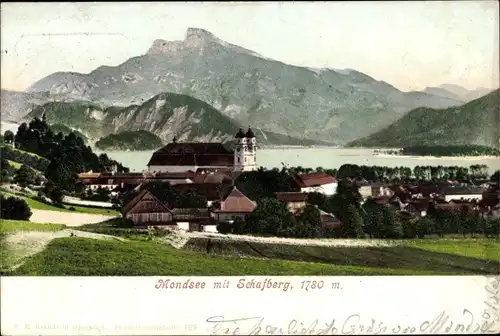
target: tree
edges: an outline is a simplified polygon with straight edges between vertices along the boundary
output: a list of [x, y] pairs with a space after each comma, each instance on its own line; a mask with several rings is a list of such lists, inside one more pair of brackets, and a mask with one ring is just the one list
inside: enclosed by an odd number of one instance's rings
[[12, 144], [14, 141], [14, 133], [12, 131], [8, 130], [4, 132], [4, 142], [8, 144]]
[[20, 185], [20, 186], [25, 187], [28, 185], [33, 184], [35, 179], [35, 175], [36, 175], [35, 171], [28, 166], [26, 165], [22, 165], [17, 171], [14, 178], [14, 181]]
[[500, 185], [500, 170], [496, 170], [492, 175], [491, 174], [490, 181], [499, 183]]
[[293, 215], [289, 211], [286, 205], [273, 198], [264, 198], [259, 201], [257, 206], [253, 212], [249, 214], [246, 220], [245, 219], [244, 233], [251, 233], [277, 236], [281, 228], [288, 228], [293, 227], [294, 221]]
[[421, 217], [416, 221], [415, 230], [418, 238], [423, 238], [427, 235], [433, 233], [434, 229], [434, 224], [433, 220], [427, 217]]
[[363, 228], [363, 220], [356, 206], [352, 204], [347, 204], [340, 214], [339, 218], [342, 223], [342, 231], [344, 236], [348, 238], [360, 238], [364, 236]]
[[61, 189], [61, 188], [57, 187], [52, 188], [49, 193], [48, 196], [52, 201], [54, 205], [62, 205], [63, 201], [64, 195]]
[[320, 237], [323, 233], [321, 217], [320, 213], [317, 207], [313, 205], [306, 205], [300, 212], [296, 217], [296, 221], [291, 221], [287, 223], [294, 224], [290, 229], [293, 233], [293, 237], [304, 238], [313, 238]]
[[0, 217], [4, 219], [23, 220], [28, 220], [32, 214], [31, 210], [25, 200], [16, 197], [10, 196], [12, 197], [6, 197], [1, 193], [0, 200]]

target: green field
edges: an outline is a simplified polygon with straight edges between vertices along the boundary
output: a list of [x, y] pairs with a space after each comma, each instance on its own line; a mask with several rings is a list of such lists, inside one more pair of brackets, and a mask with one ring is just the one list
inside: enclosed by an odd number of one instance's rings
[[[6, 191], [2, 190], [1, 192], [6, 196], [12, 196], [24, 199], [28, 205], [31, 209], [48, 210], [55, 211], [70, 212], [85, 213], [106, 215], [113, 216], [119, 215], [119, 212], [113, 209], [97, 208], [88, 207], [71, 205], [66, 205], [63, 207], [59, 207], [49, 204], [44, 203], [26, 196], [16, 195]], [[70, 210], [71, 207], [76, 210]]]
[[418, 240], [405, 242], [406, 246], [418, 248], [429, 251], [463, 256], [468, 257], [484, 259], [495, 261], [500, 261], [500, 240], [496, 239], [442, 239], [440, 240]]
[[57, 231], [65, 228], [65, 225], [61, 224], [45, 223], [34, 223], [27, 221], [10, 220], [4, 219], [0, 219], [0, 232], [6, 233], [7, 232], [30, 231]]
[[282, 260], [258, 260], [209, 256], [205, 254], [175, 249], [169, 246], [137, 241], [123, 242], [112, 240], [98, 240], [75, 237], [54, 239], [44, 251], [30, 258], [19, 268], [10, 275], [43, 276], [84, 275], [89, 276], [151, 276], [158, 275], [183, 276], [244, 275], [402, 275], [425, 274], [447, 274], [444, 272], [434, 272], [415, 270], [376, 268], [356, 266], [333, 265], [318, 263], [297, 262]]
[[[431, 239], [391, 241], [392, 246], [368, 247], [312, 246], [263, 243], [205, 238], [192, 238], [179, 250], [165, 243], [168, 233], [158, 233], [150, 236], [146, 230], [116, 228], [116, 219], [97, 224], [91, 224], [74, 229], [117, 236], [128, 237], [128, 241], [74, 237], [53, 239], [43, 251], [25, 259], [25, 263], [14, 271], [2, 271], [6, 275], [41, 275], [45, 276], [86, 275], [111, 276], [115, 275], [144, 276], [162, 275], [179, 276], [260, 275], [475, 275], [498, 274], [500, 270], [499, 252], [500, 243], [499, 239]], [[5, 235], [20, 231], [56, 231], [65, 227], [57, 224], [38, 224], [20, 221], [2, 221], [0, 234]], [[2, 245], [2, 255], [8, 257], [9, 253]]]
[[9, 164], [10, 165], [16, 169], [19, 169], [22, 165], [23, 164], [14, 161], [8, 160], [7, 160]]

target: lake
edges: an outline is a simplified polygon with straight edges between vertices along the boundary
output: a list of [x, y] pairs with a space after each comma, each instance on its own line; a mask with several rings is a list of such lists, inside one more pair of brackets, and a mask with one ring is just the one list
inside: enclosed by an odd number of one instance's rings
[[[468, 157], [445, 158], [425, 157], [395, 156], [373, 156], [373, 149], [331, 148], [264, 148], [257, 151], [257, 164], [266, 168], [280, 168], [284, 165], [289, 166], [298, 166], [315, 168], [320, 166], [324, 168], [338, 168], [344, 164], [351, 164], [373, 166], [384, 166], [393, 167], [397, 166], [414, 167], [419, 165], [442, 166], [463, 166], [467, 167], [471, 165], [483, 164], [488, 166], [490, 174], [500, 169], [500, 158]], [[152, 155], [153, 151], [107, 151], [108, 156], [134, 171], [138, 172], [147, 169], [147, 164]], [[99, 154], [103, 152], [95, 151]]]

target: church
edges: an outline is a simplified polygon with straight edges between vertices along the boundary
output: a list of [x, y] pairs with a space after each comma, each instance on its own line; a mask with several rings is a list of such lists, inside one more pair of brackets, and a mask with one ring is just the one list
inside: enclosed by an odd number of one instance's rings
[[202, 171], [203, 170], [211, 171], [218, 170], [229, 170], [237, 172], [252, 171], [257, 169], [256, 154], [256, 137], [250, 127], [245, 134], [241, 127], [235, 136], [235, 145], [232, 151], [228, 149], [221, 143], [200, 143], [180, 142], [174, 137], [173, 141], [165, 146], [154, 152], [148, 164], [148, 171], [153, 173], [170, 172]]

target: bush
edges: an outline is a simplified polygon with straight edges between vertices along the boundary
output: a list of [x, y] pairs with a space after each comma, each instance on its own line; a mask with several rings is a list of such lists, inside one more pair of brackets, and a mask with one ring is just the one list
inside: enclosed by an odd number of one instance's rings
[[68, 208], [70, 211], [76, 211], [75, 207], [72, 206]]
[[0, 217], [4, 219], [23, 220], [29, 220], [32, 214], [31, 210], [25, 200], [15, 197], [11, 197], [13, 196], [7, 198], [3, 195], [1, 195], [0, 204], [1, 211]]
[[232, 231], [232, 224], [227, 222], [222, 222], [217, 225], [216, 228], [218, 232], [224, 234], [231, 233]]

